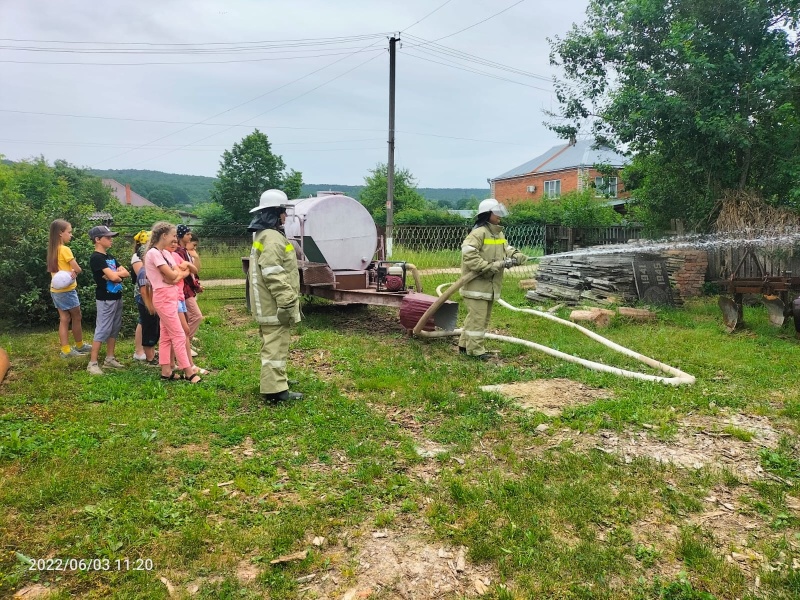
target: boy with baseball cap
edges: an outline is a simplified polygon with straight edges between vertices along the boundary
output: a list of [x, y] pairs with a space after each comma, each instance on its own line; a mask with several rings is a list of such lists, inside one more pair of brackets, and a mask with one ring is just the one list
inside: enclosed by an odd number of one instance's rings
[[115, 345], [122, 323], [122, 280], [130, 275], [125, 267], [118, 265], [117, 261], [108, 251], [112, 245], [113, 239], [119, 233], [111, 231], [105, 224], [90, 229], [89, 236], [95, 244], [95, 252], [91, 255], [89, 263], [96, 285], [96, 297], [97, 315], [90, 359], [87, 370], [91, 375], [102, 375], [103, 371], [98, 364], [99, 352], [102, 344], [106, 343], [107, 351], [103, 366], [109, 368], [125, 368], [115, 357]]

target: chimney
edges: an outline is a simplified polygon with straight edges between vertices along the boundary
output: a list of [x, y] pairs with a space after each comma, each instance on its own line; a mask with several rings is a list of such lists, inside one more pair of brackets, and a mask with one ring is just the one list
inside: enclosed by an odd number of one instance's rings
[[126, 184], [125, 185], [125, 200], [126, 205], [130, 206], [132, 204], [131, 195], [131, 187], [129, 183], [128, 183]]

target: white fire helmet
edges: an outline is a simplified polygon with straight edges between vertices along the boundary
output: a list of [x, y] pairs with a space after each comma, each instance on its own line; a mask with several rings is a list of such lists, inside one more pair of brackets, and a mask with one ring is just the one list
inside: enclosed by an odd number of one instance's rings
[[288, 197], [283, 191], [275, 189], [269, 189], [261, 194], [259, 204], [249, 212], [251, 213], [257, 212], [268, 208], [285, 206], [288, 202]]
[[508, 216], [508, 211], [504, 205], [494, 198], [489, 198], [480, 202], [478, 209], [478, 214], [486, 213], [490, 212], [502, 218]]

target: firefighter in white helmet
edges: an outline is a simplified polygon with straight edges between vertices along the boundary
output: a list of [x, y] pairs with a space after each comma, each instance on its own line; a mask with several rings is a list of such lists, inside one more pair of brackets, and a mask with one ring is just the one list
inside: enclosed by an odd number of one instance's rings
[[491, 314], [493, 304], [500, 296], [504, 270], [516, 264], [524, 264], [529, 258], [506, 241], [500, 222], [501, 218], [507, 216], [508, 212], [504, 205], [490, 197], [479, 204], [475, 225], [462, 244], [462, 259], [461, 263], [462, 275], [477, 271], [477, 277], [463, 285], [460, 291], [468, 310], [459, 341], [459, 352], [483, 360], [489, 358], [484, 345], [484, 340]]
[[272, 188], [261, 195], [259, 205], [249, 212], [256, 213], [247, 230], [255, 233], [250, 256], [249, 279], [252, 316], [259, 322], [262, 341], [261, 360], [260, 391], [264, 400], [274, 402], [302, 398], [302, 394], [289, 391], [286, 370], [289, 349], [291, 326], [300, 321], [299, 298], [299, 275], [295, 249], [283, 234], [288, 198], [284, 192]]

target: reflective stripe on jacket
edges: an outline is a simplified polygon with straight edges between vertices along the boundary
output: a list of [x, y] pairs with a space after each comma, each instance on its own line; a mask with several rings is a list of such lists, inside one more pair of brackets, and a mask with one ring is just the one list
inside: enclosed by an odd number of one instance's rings
[[490, 301], [494, 301], [500, 297], [504, 269], [500, 268], [492, 273], [492, 263], [512, 257], [517, 259], [519, 265], [527, 261], [527, 257], [512, 246], [506, 240], [501, 226], [488, 223], [472, 230], [462, 244], [462, 256], [461, 267], [462, 275], [472, 272], [479, 272], [477, 277], [463, 285], [460, 291], [462, 297]]
[[278, 307], [292, 307], [294, 322], [300, 322], [299, 299], [299, 274], [295, 249], [283, 234], [273, 229], [265, 229], [257, 233], [253, 241], [250, 257], [250, 285], [252, 314], [259, 323], [278, 325], [277, 311]]

